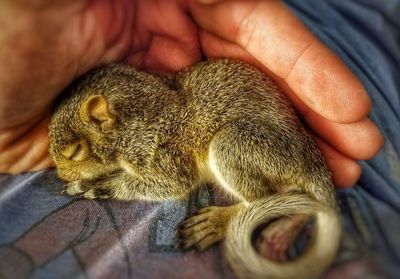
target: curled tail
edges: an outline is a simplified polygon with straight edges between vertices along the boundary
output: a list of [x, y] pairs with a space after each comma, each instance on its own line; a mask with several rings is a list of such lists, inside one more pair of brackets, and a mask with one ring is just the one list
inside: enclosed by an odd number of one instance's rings
[[[336, 209], [330, 208], [316, 201], [307, 195], [303, 194], [277, 194], [251, 203], [247, 208], [243, 209], [231, 223], [227, 231], [225, 246], [226, 255], [231, 267], [240, 278], [313, 278], [317, 277], [326, 270], [334, 259], [339, 245], [341, 230], [341, 224], [339, 216]], [[314, 216], [315, 220], [314, 235], [305, 251], [295, 259], [291, 261], [281, 263], [272, 261], [260, 256], [253, 246], [251, 240], [252, 234], [257, 227], [280, 217], [293, 215], [301, 213]]]

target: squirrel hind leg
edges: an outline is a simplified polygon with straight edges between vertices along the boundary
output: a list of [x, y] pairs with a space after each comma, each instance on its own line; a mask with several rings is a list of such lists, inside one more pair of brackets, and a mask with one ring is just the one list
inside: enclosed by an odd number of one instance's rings
[[220, 130], [214, 137], [209, 145], [208, 154], [208, 167], [215, 183], [229, 194], [241, 201], [248, 203], [281, 191], [280, 173], [285, 171], [277, 168], [281, 165], [272, 163], [270, 158], [277, 157], [267, 143], [268, 133], [261, 123], [256, 124], [256, 120], [248, 120], [245, 124], [234, 122]]
[[293, 246], [304, 227], [313, 218], [304, 214], [299, 214], [294, 216], [282, 217], [272, 222], [261, 231], [254, 244], [255, 248], [260, 255], [265, 258], [277, 262], [287, 262], [289, 259], [288, 255], [289, 249]]
[[227, 227], [233, 217], [235, 217], [243, 205], [241, 203], [231, 206], [212, 206], [201, 209], [193, 216], [183, 222], [180, 228], [181, 247], [185, 249], [193, 246], [202, 251], [208, 248], [215, 243], [223, 239], [224, 239]]

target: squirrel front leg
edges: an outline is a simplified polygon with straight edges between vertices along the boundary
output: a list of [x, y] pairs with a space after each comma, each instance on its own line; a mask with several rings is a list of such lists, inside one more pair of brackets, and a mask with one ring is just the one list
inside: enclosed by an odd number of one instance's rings
[[[67, 184], [66, 187], [65, 193], [71, 195], [75, 195], [79, 194], [86, 199], [106, 199], [110, 198], [114, 199], [127, 201], [134, 200], [142, 200], [161, 201], [173, 198], [180, 198], [186, 195], [189, 189], [186, 185], [177, 185], [179, 182], [166, 179], [153, 179], [143, 180], [132, 177], [131, 175], [125, 172], [117, 172], [101, 179], [93, 180], [78, 180]], [[157, 180], [157, 184], [153, 182]], [[174, 182], [174, 186], [170, 184]]]

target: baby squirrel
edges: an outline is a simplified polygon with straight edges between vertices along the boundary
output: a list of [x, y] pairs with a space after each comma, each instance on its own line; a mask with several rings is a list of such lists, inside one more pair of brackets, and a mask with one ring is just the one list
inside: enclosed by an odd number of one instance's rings
[[[169, 80], [122, 65], [110, 65], [93, 71], [71, 85], [55, 109], [49, 129], [51, 155], [57, 167], [59, 177], [68, 181], [66, 193], [70, 195], [80, 194], [86, 198], [112, 198], [122, 200], [142, 199], [157, 201], [183, 198], [204, 183], [213, 183], [238, 200], [237, 204], [225, 207], [212, 206], [203, 209], [182, 224], [180, 233], [185, 248], [194, 246], [202, 250], [224, 238], [226, 255], [233, 270], [242, 278], [313, 278], [320, 275], [333, 260], [339, 244], [341, 228], [332, 180], [320, 151], [309, 134], [302, 125], [285, 96], [272, 81], [257, 69], [243, 62], [226, 59], [215, 59], [199, 63], [180, 72]], [[292, 261], [287, 259], [286, 252], [304, 226], [311, 218], [315, 221], [315, 232], [306, 251]], [[254, 231], [263, 224], [269, 223], [253, 244]]]

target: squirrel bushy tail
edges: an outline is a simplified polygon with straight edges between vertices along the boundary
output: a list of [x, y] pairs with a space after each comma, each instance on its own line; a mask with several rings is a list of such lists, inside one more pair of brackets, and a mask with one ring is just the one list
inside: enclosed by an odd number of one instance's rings
[[[249, 206], [243, 209], [231, 223], [227, 231], [225, 246], [226, 255], [230, 265], [237, 275], [241, 278], [277, 278], [281, 279], [286, 278], [314, 278], [322, 273], [331, 263], [336, 255], [340, 240], [340, 232], [341, 224], [339, 216], [336, 210], [320, 203], [305, 194], [286, 194], [277, 194], [251, 202]], [[292, 261], [284, 262], [283, 263], [271, 261], [260, 256], [254, 248], [252, 242], [252, 235], [255, 229], [264, 224], [281, 217], [289, 216], [296, 214], [303, 214], [314, 216], [315, 221], [314, 232], [313, 236], [304, 252]]]

